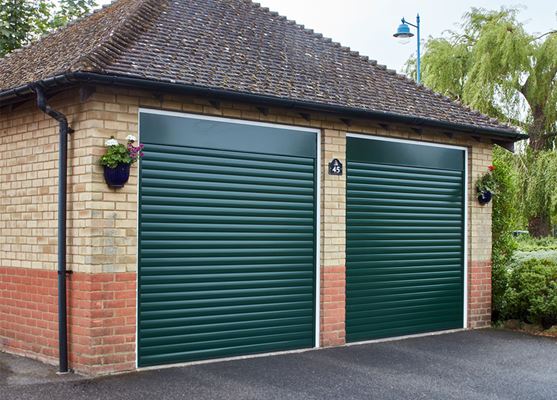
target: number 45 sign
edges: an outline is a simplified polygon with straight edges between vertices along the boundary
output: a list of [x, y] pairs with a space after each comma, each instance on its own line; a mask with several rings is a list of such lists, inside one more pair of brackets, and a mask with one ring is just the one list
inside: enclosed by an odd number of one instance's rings
[[336, 175], [341, 176], [343, 171], [343, 167], [341, 162], [337, 159], [333, 159], [329, 164], [329, 168], [328, 171], [329, 175]]

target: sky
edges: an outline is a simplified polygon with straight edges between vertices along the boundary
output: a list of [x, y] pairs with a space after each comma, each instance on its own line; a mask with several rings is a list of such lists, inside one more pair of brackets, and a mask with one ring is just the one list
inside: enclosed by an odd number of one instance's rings
[[[526, 30], [532, 33], [542, 33], [557, 29], [557, 0], [523, 0], [522, 2], [493, 0], [412, 0], [257, 0], [260, 4], [328, 37], [398, 71], [402, 71], [405, 61], [416, 52], [416, 38], [405, 45], [401, 44], [392, 36], [399, 24], [402, 17], [414, 23], [416, 14], [420, 13], [422, 42], [429, 36], [438, 37], [447, 29], [455, 29], [463, 14], [472, 7], [479, 7], [489, 9], [499, 9], [503, 6], [519, 6], [524, 7], [518, 19], [525, 23]], [[102, 0], [98, 3], [106, 4], [111, 0]]]

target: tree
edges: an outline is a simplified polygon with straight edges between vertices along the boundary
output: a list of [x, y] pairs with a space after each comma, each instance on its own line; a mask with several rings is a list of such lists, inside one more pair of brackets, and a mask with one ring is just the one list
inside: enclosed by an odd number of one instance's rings
[[88, 13], [97, 6], [96, 0], [60, 0], [60, 7], [58, 12], [54, 13], [53, 17], [50, 23], [51, 27], [56, 28], [66, 25], [69, 22], [74, 19], [80, 18]]
[[[530, 233], [534, 236], [538, 237], [543, 236], [549, 236], [551, 232], [551, 226], [547, 222], [551, 221], [551, 217], [557, 204], [557, 152], [553, 150], [535, 150], [528, 147], [525, 151], [514, 156], [515, 164], [515, 168], [517, 172], [518, 192], [518, 200], [517, 204], [521, 211], [521, 215], [528, 221]], [[544, 231], [536, 230], [536, 227], [543, 227]]]
[[0, 0], [0, 57], [16, 49], [29, 43], [41, 35], [66, 24], [71, 20], [81, 17], [87, 13], [96, 6], [95, 0], [62, 0], [58, 1], [46, 0]]
[[[529, 160], [535, 160], [539, 151], [554, 150], [557, 134], [557, 30], [536, 36], [528, 33], [517, 19], [518, 10], [503, 8], [499, 11], [487, 11], [483, 9], [474, 8], [464, 16], [460, 32], [448, 31], [446, 37], [428, 39], [422, 60], [423, 83], [434, 90], [459, 100], [477, 110], [518, 127], [530, 135], [529, 146], [533, 152]], [[550, 231], [550, 209], [539, 210], [539, 214], [529, 216], [529, 230], [535, 236], [547, 236]], [[416, 60], [410, 60], [407, 64], [407, 71], [413, 73]], [[552, 195], [546, 191], [538, 194], [545, 199]]]

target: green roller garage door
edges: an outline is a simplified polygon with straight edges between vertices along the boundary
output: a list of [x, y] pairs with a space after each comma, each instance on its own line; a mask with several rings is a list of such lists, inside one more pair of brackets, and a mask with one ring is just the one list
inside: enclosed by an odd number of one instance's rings
[[144, 366], [310, 347], [314, 346], [316, 203], [316, 133], [272, 126], [141, 112], [140, 117], [140, 136], [146, 148], [140, 171], [138, 357], [140, 366]]
[[347, 138], [347, 236], [346, 329], [347, 341], [358, 341], [451, 329], [463, 327], [464, 271], [464, 217], [465, 151], [458, 149], [353, 137]]

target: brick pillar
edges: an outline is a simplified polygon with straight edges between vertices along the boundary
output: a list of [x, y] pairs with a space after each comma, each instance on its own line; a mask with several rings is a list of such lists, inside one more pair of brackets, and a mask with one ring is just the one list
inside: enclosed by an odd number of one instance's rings
[[322, 132], [321, 145], [322, 143], [321, 155], [322, 159], [321, 174], [321, 291], [320, 341], [322, 346], [330, 346], [341, 345], [345, 343], [345, 251], [346, 235], [345, 220], [346, 198], [346, 170], [342, 176], [333, 176], [328, 174], [328, 164], [332, 159], [337, 158], [346, 166], [346, 133], [327, 129]]
[[468, 328], [479, 328], [489, 326], [491, 321], [491, 248], [492, 242], [491, 231], [492, 203], [482, 206], [477, 202], [476, 183], [479, 177], [488, 172], [488, 167], [492, 161], [492, 144], [482, 143], [475, 146], [469, 150], [469, 219], [468, 223], [469, 231], [468, 286]]
[[135, 368], [136, 352], [135, 344], [136, 320], [136, 272], [124, 273], [101, 273], [93, 274], [75, 273], [70, 276], [68, 284], [69, 325], [68, 329], [70, 341], [69, 345], [70, 361], [70, 367], [75, 370], [89, 374], [98, 375], [131, 370]]

